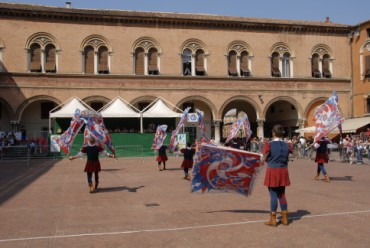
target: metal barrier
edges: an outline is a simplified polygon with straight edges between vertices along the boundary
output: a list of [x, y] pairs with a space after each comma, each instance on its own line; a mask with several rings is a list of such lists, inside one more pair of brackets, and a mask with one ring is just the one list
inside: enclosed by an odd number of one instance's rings
[[29, 163], [30, 165], [30, 150], [28, 146], [5, 146], [0, 148], [0, 162], [9, 161], [26, 161], [28, 165]]
[[134, 145], [132, 146], [119, 146], [115, 147], [116, 152], [116, 156], [120, 158], [134, 157], [138, 157], [143, 158], [144, 156], [144, 151], [143, 146], [139, 145]]

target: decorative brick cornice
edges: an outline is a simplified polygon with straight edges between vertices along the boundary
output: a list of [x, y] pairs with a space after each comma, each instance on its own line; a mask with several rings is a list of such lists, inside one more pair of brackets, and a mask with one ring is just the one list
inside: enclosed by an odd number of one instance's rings
[[322, 33], [347, 36], [352, 26], [330, 22], [308, 21], [296, 21], [276, 19], [239, 17], [199, 14], [192, 14], [153, 12], [147, 12], [115, 10], [79, 9], [20, 4], [6, 3], [0, 3], [0, 18], [5, 19], [19, 19], [66, 23], [83, 23], [103, 25], [136, 26], [174, 28], [209, 29], [218, 29], [254, 31], [282, 32], [301, 33]]

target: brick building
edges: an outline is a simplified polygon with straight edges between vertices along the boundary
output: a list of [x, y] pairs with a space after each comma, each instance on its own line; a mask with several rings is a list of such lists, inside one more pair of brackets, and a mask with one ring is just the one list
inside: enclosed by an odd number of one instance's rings
[[[282, 122], [289, 136], [295, 135], [294, 130], [312, 125], [312, 118], [315, 108], [324, 102], [335, 89], [339, 97], [339, 108], [344, 118], [361, 117], [370, 112], [368, 79], [361, 74], [367, 67], [369, 45], [369, 22], [355, 27], [331, 22], [328, 18], [321, 22], [280, 20], [193, 14], [80, 9], [4, 3], [0, 3], [0, 130], [14, 130], [25, 124], [28, 131], [47, 132], [49, 128], [49, 111], [75, 95], [96, 110], [118, 96], [141, 110], [158, 97], [162, 97], [182, 110], [187, 106], [203, 111], [208, 134], [217, 141], [221, 140], [223, 120], [226, 113], [232, 109], [248, 114], [254, 136], [269, 136], [272, 125]], [[361, 29], [360, 38], [349, 38], [349, 33]], [[186, 129], [199, 137], [199, 131], [189, 124]], [[363, 110], [357, 110], [356, 104], [364, 105]], [[357, 92], [362, 90], [367, 94], [367, 98]]]

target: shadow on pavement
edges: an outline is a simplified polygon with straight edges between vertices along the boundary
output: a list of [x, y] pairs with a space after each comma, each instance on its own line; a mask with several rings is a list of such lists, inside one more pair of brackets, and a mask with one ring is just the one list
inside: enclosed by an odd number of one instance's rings
[[130, 187], [123, 186], [121, 187], [113, 187], [103, 188], [99, 188], [97, 192], [114, 192], [127, 190], [129, 192], [137, 192], [138, 189], [145, 187], [146, 186]]

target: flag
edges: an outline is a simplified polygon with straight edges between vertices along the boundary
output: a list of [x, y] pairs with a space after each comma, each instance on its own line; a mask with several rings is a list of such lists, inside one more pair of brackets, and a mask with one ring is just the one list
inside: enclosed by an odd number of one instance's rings
[[202, 140], [207, 141], [211, 140], [207, 137], [206, 132], [206, 127], [204, 125], [204, 121], [203, 123], [204, 117], [204, 113], [202, 111], [198, 110], [196, 110], [196, 112], [198, 116], [198, 125], [201, 131], [202, 135]]
[[115, 155], [115, 150], [110, 137], [109, 133], [104, 124], [101, 114], [94, 111], [85, 110], [81, 111], [77, 109], [72, 119], [70, 127], [67, 130], [61, 137], [56, 139], [56, 141], [59, 145], [66, 155], [69, 155], [70, 148], [73, 142], [75, 137], [83, 125], [86, 124], [84, 132], [84, 145], [88, 144], [88, 140], [90, 135], [96, 139], [96, 145], [101, 146], [103, 144]]
[[193, 178], [191, 184], [191, 192], [201, 191], [202, 192], [214, 190], [226, 192], [236, 192], [248, 196], [251, 194], [253, 187], [258, 176], [262, 165], [261, 160], [261, 154], [225, 147], [202, 143], [200, 143], [198, 151], [196, 155], [195, 164], [193, 171]]
[[80, 110], [78, 109], [77, 108], [74, 114], [70, 123], [70, 127], [59, 137], [58, 136], [55, 140], [62, 150], [66, 155], [69, 155], [72, 144], [76, 136], [83, 125], [84, 123], [83, 119], [80, 118], [81, 114]]
[[168, 126], [166, 125], [159, 125], [157, 128], [155, 136], [153, 142], [152, 149], [159, 149], [162, 145], [167, 135], [166, 131]]
[[250, 123], [247, 115], [244, 115], [244, 117], [236, 121], [232, 124], [226, 140], [225, 143], [227, 143], [229, 142], [238, 135], [239, 132], [241, 127], [243, 128], [244, 134], [246, 138], [246, 141], [248, 141], [252, 133], [250, 126]]
[[188, 112], [190, 111], [191, 107], [187, 107], [184, 111], [182, 116], [176, 128], [172, 133], [172, 135], [170, 141], [170, 145], [169, 150], [171, 150], [173, 151], [175, 147], [175, 143], [176, 137], [184, 123], [185, 123], [187, 116]]
[[314, 114], [315, 126], [315, 133], [314, 142], [316, 142], [322, 138], [324, 136], [325, 136], [338, 126], [338, 128], [341, 133], [341, 124], [344, 120], [344, 119], [341, 115], [338, 109], [338, 97], [335, 91], [334, 91], [331, 97], [324, 103], [318, 108], [316, 110]]

